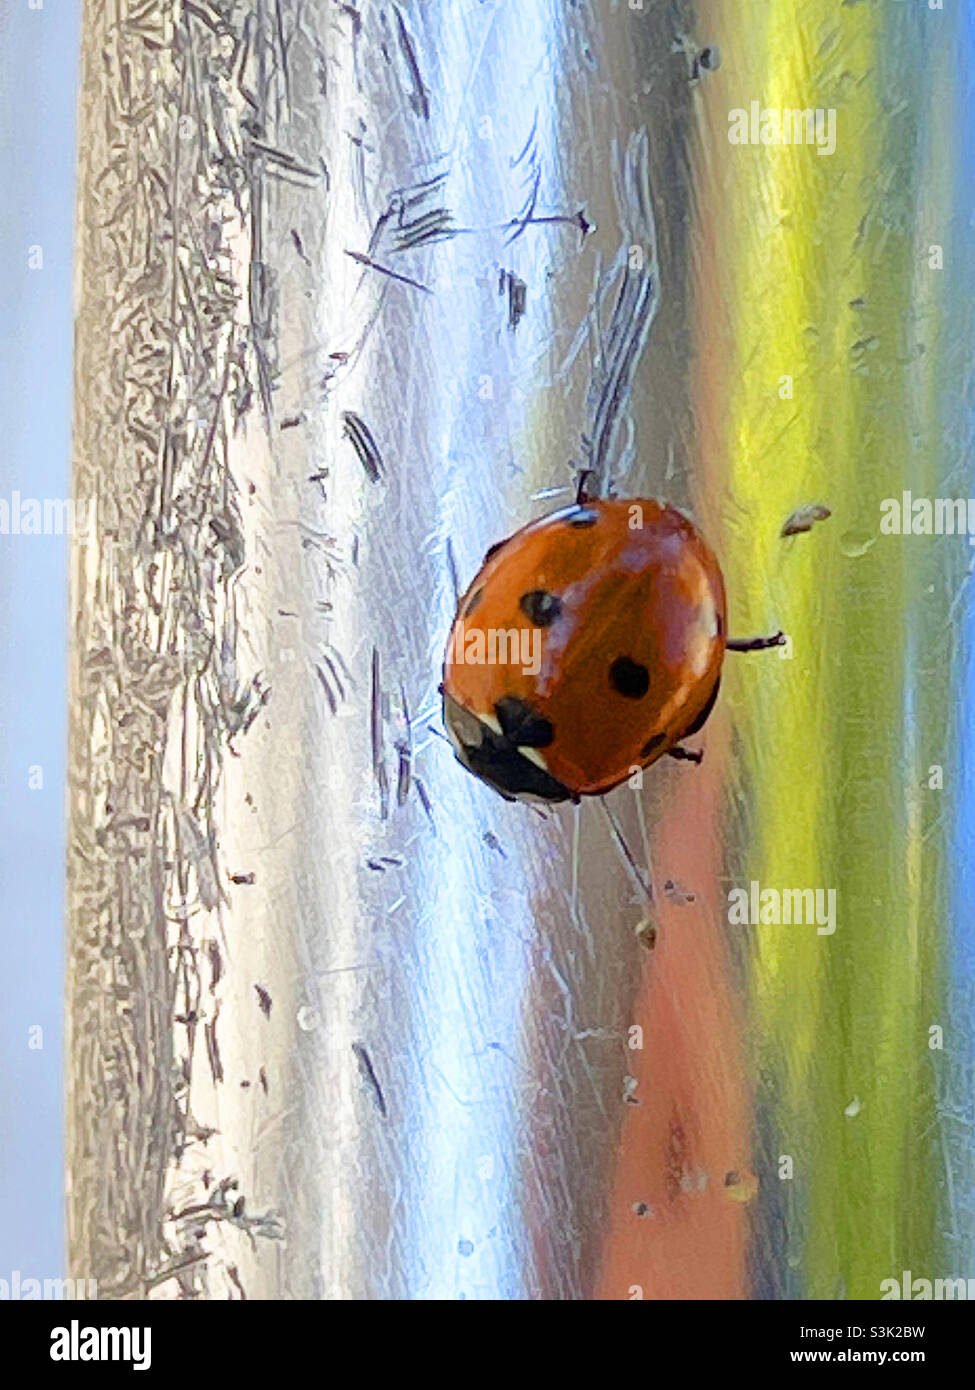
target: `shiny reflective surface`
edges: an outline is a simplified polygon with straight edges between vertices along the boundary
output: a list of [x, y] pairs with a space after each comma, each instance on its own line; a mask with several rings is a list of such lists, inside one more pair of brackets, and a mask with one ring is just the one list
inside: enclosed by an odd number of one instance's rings
[[[448, 4], [346, 7], [240, 0], [112, 28], [112, 5], [87, 4], [78, 262], [76, 492], [98, 497], [99, 541], [76, 558], [72, 752], [70, 1214], [73, 1270], [115, 1296], [384, 1298], [877, 1297], [887, 1276], [966, 1276], [971, 1255], [970, 767], [964, 755], [971, 627], [965, 538], [880, 535], [884, 497], [967, 495], [970, 405], [969, 34], [964, 17], [897, 6], [770, 5]], [[785, 629], [787, 649], [729, 660], [700, 768], [675, 762], [599, 802], [540, 811], [504, 802], [457, 766], [440, 721], [440, 661], [456, 602], [490, 544], [565, 500], [582, 465], [622, 495], [662, 496], [694, 514], [722, 562], [734, 635]], [[729, 111], [752, 103], [836, 109], [836, 151], [729, 143]], [[835, 927], [733, 922], [729, 895], [752, 886], [836, 894]], [[816, 502], [833, 513], [797, 536], [780, 535], [789, 515]]]

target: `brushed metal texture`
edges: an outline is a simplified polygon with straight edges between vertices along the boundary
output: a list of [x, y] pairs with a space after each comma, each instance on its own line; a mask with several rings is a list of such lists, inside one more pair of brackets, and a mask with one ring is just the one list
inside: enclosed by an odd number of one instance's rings
[[[655, 4], [202, 0], [181, 4], [86, 0], [82, 71], [77, 260], [75, 488], [97, 504], [97, 542], [74, 549], [70, 778], [69, 1227], [72, 1274], [98, 1280], [102, 1297], [551, 1298], [859, 1296], [908, 1256], [933, 1259], [939, 1178], [906, 1203], [912, 1173], [958, 1147], [942, 1140], [924, 1046], [911, 1034], [910, 1101], [887, 1105], [904, 1062], [888, 1031], [905, 1012], [926, 1027], [949, 912], [942, 890], [884, 934], [906, 893], [904, 864], [940, 823], [914, 791], [928, 751], [895, 770], [903, 692], [877, 604], [911, 625], [921, 621], [904, 554], [875, 541], [878, 500], [916, 475], [898, 441], [933, 420], [920, 377], [899, 365], [898, 303], [922, 305], [895, 215], [900, 179], [927, 177], [917, 148], [771, 152], [729, 146], [726, 113], [802, 73], [801, 104], [845, 102], [865, 140], [904, 73], [917, 19], [884, 20], [885, 68], [866, 7]], [[580, 467], [621, 494], [661, 496], [692, 511], [722, 559], [736, 634], [786, 628], [795, 654], [733, 657], [700, 767], [668, 764], [602, 802], [542, 810], [505, 803], [459, 768], [443, 735], [437, 682], [455, 600], [493, 541], [570, 497]], [[730, 928], [727, 890], [753, 880], [839, 887], [846, 916], [834, 939]], [[931, 560], [942, 622], [964, 576], [956, 551]], [[890, 985], [888, 1022], [861, 1011], [869, 980]], [[870, 1152], [912, 1154], [904, 1172], [871, 1170]], [[910, 828], [883, 822], [890, 800], [912, 806]], [[790, 372], [809, 392], [785, 404], [775, 387]], [[957, 465], [946, 450], [933, 466], [932, 494]], [[780, 1182], [780, 1154], [794, 1155], [799, 1180]], [[783, 536], [816, 505], [834, 514]], [[859, 755], [872, 695], [882, 712]], [[918, 113], [927, 98], [919, 80], [904, 99]], [[825, 44], [813, 75], [795, 59]]]

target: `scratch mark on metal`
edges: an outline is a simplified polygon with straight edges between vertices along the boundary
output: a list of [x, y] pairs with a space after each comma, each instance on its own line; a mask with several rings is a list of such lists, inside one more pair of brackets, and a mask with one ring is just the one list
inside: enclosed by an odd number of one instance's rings
[[387, 1118], [387, 1110], [386, 1101], [371, 1059], [364, 1045], [359, 1042], [352, 1042], [352, 1049], [356, 1057], [361, 1075], [369, 1089], [377, 1109], [383, 1118]]

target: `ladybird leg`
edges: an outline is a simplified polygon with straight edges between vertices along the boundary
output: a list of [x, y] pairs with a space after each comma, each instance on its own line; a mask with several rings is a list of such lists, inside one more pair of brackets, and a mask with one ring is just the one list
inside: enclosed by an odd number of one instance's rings
[[739, 639], [728, 639], [725, 645], [727, 651], [748, 652], [768, 649], [786, 644], [785, 634], [780, 630], [773, 635]]
[[646, 873], [639, 866], [624, 836], [621, 827], [602, 795], [599, 799], [600, 807], [609, 824], [612, 837], [626, 864], [634, 881], [645, 898], [650, 909], [655, 909], [656, 895], [653, 883], [652, 868], [648, 862]]
[[584, 506], [590, 499], [587, 484], [590, 479], [595, 479], [596, 475], [595, 470], [589, 468], [585, 468], [580, 471], [577, 487], [576, 498], [576, 506]]
[[668, 750], [666, 755], [678, 760], [690, 761], [696, 764], [701, 764], [704, 755], [703, 750], [688, 749], [678, 745]]

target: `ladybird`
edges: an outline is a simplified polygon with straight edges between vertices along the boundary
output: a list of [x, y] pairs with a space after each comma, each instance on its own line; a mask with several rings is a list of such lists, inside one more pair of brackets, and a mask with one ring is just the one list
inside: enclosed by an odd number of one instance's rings
[[587, 498], [581, 484], [576, 502], [530, 523], [488, 551], [483, 566], [460, 601], [447, 644], [441, 689], [445, 725], [460, 764], [509, 800], [572, 801], [605, 793], [666, 755], [698, 761], [701, 755], [680, 745], [703, 727], [716, 702], [725, 650], [755, 650], [783, 643], [784, 635], [732, 641], [727, 638], [725, 585], [716, 557], [691, 521], [675, 508], [652, 499]]

